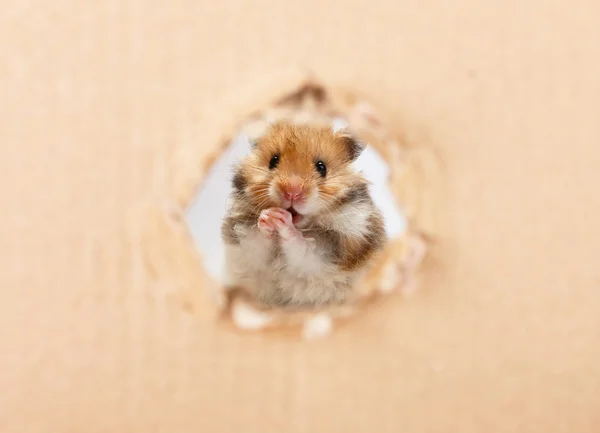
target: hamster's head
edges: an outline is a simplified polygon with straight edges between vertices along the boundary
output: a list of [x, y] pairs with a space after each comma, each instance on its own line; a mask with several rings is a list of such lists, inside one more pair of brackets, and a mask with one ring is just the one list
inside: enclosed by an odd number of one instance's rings
[[335, 207], [359, 182], [363, 182], [362, 177], [352, 169], [351, 164], [363, 151], [364, 145], [346, 132], [334, 132], [331, 128], [282, 124], [275, 124], [259, 139], [253, 145], [252, 152], [237, 168], [233, 180], [234, 193], [245, 197], [256, 212], [270, 207], [278, 207], [289, 210], [295, 223], [299, 222], [304, 216], [314, 217]]

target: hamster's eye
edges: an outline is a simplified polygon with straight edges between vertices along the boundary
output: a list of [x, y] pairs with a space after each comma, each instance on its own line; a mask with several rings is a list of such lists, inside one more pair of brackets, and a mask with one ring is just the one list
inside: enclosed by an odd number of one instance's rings
[[269, 165], [269, 169], [273, 169], [278, 165], [279, 161], [279, 155], [274, 155], [270, 160]]
[[324, 162], [319, 160], [319, 161], [316, 162], [315, 167], [318, 173], [323, 177], [325, 177], [327, 172], [327, 170], [326, 166]]

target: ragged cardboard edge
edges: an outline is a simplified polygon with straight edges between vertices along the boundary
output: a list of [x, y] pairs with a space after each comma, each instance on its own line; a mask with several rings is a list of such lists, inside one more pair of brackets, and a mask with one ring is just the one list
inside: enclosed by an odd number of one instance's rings
[[[248, 114], [239, 109], [229, 118], [224, 119], [202, 137], [202, 146], [192, 143], [185, 143], [175, 160], [171, 197], [161, 203], [150, 203], [142, 230], [140, 248], [149, 272], [158, 280], [169, 281], [175, 288], [185, 309], [201, 315], [214, 314], [231, 322], [239, 329], [252, 331], [265, 330], [294, 329], [307, 339], [324, 336], [336, 325], [357, 315], [377, 299], [404, 288], [406, 293], [414, 288], [417, 271], [435, 234], [435, 223], [432, 193], [427, 190], [427, 174], [436, 166], [422, 164], [423, 154], [417, 156], [392, 128], [385, 124], [371, 106], [348, 92], [326, 89], [311, 81], [306, 81], [293, 93], [283, 93], [278, 86], [265, 87], [257, 105], [262, 108]], [[330, 124], [334, 117], [343, 117], [349, 122], [349, 129], [375, 148], [390, 165], [390, 186], [408, 220], [408, 228], [405, 235], [389, 241], [379, 260], [357, 287], [357, 298], [353, 303], [308, 310], [266, 309], [252, 300], [240, 289], [227, 291], [209, 277], [203, 267], [201, 253], [195, 249], [183, 217], [186, 208], [210, 167], [228, 145], [231, 137], [244, 128], [250, 133], [254, 123], [264, 122], [265, 114], [273, 120]]]

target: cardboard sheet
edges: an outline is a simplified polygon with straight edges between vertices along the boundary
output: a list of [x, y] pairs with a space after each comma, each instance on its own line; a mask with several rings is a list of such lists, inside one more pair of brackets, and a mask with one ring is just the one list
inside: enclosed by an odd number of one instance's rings
[[[595, 0], [506, 2], [453, 1], [286, 2], [233, 0], [224, 4], [176, 0], [159, 4], [135, 0], [91, 2], [33, 0], [5, 3], [0, 19], [0, 134], [3, 207], [0, 218], [0, 427], [1, 432], [364, 432], [494, 432], [595, 433], [600, 431], [600, 193], [600, 58], [600, 5]], [[307, 343], [283, 336], [242, 335], [218, 324], [210, 310], [189, 312], [175, 300], [176, 283], [158, 282], [139, 257], [142, 239], [133, 236], [149, 203], [164, 202], [200, 168], [180, 151], [193, 142], [199, 157], [214, 150], [241, 119], [302, 82], [313, 75], [330, 88], [348, 90], [375, 103], [412, 146], [434, 148], [443, 163], [443, 189], [439, 197], [440, 238], [427, 262], [421, 290], [410, 299], [392, 298], [322, 341]]]

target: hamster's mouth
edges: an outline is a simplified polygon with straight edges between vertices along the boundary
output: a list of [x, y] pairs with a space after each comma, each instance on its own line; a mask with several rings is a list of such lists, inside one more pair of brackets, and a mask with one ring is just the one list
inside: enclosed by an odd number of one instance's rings
[[295, 210], [293, 206], [287, 209], [287, 210], [292, 216], [292, 220], [293, 224], [296, 224], [301, 220], [302, 216], [302, 215], [298, 213], [296, 209]]

